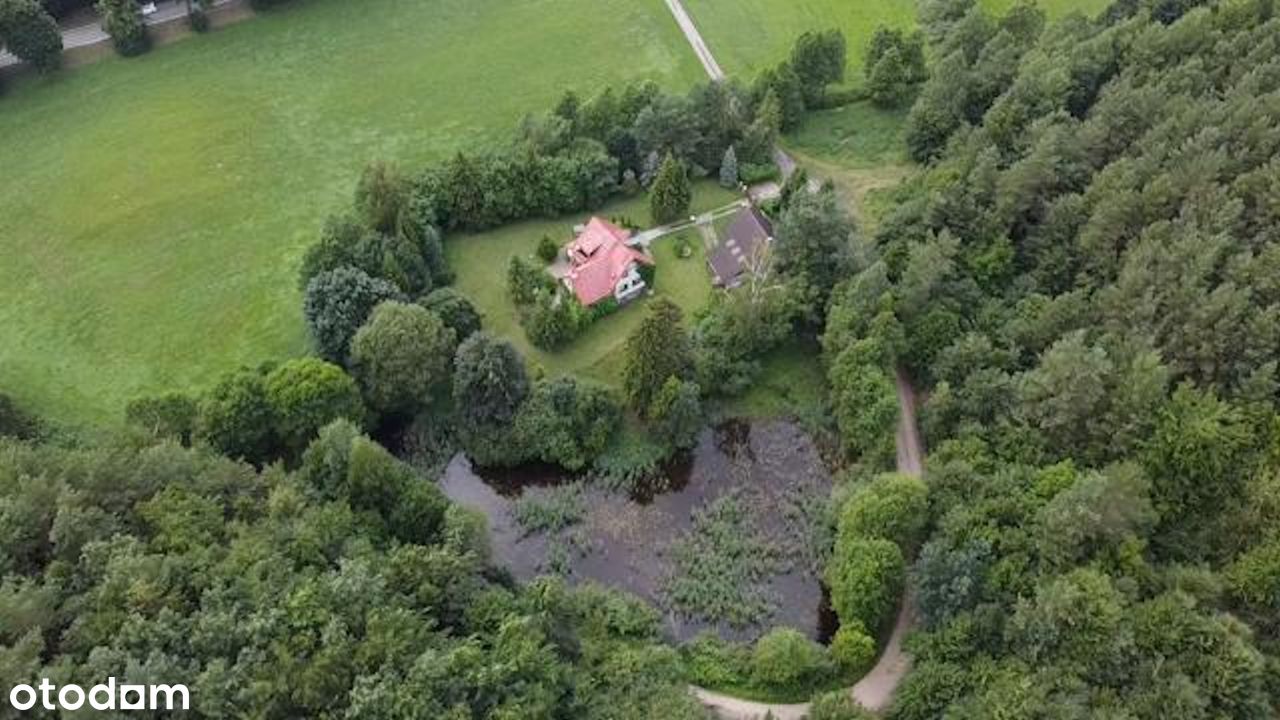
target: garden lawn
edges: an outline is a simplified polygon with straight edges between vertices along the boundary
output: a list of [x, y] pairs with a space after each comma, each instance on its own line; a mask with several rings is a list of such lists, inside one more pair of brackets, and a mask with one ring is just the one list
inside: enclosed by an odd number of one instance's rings
[[[806, 31], [834, 27], [843, 30], [849, 42], [849, 80], [861, 80], [863, 52], [874, 30], [881, 25], [905, 29], [915, 27], [916, 0], [877, 0], [873, 2], [857, 2], [853, 0], [683, 0], [702, 35], [725, 72], [748, 79], [760, 70], [786, 57], [796, 37]], [[1076, 9], [1091, 15], [1106, 7], [1110, 0], [1040, 0], [1040, 4], [1053, 19]], [[1004, 13], [1016, 0], [980, 0], [991, 12]]]
[[[535, 348], [528, 342], [506, 289], [506, 271], [512, 256], [522, 255], [537, 263], [534, 253], [538, 241], [545, 233], [562, 245], [572, 240], [572, 227], [587, 220], [589, 213], [553, 221], [528, 221], [473, 235], [456, 235], [446, 239], [446, 255], [457, 276], [456, 288], [472, 299], [483, 315], [485, 330], [511, 341], [535, 369], [550, 375], [579, 374], [616, 387], [620, 381], [624, 358], [623, 348], [626, 338], [644, 316], [646, 299], [637, 300], [592, 324], [584, 333], [553, 353]], [[656, 265], [654, 292], [669, 297], [684, 310], [687, 320], [708, 301], [712, 290], [703, 247], [696, 229], [683, 232], [694, 252], [688, 259], [675, 256], [676, 235], [656, 239], [651, 249]], [[646, 195], [615, 202], [593, 213], [608, 218], [627, 218], [644, 228], [651, 225]], [[739, 197], [706, 180], [695, 185], [693, 211], [706, 211], [731, 203]]]
[[588, 94], [603, 86], [648, 77], [679, 90], [701, 79], [700, 68], [661, 0], [298, 0], [266, 15], [129, 60], [114, 59], [51, 76], [11, 82], [0, 102], [0, 389], [56, 420], [74, 423], [118, 423], [126, 400], [144, 392], [199, 388], [229, 368], [304, 353], [307, 346], [295, 276], [300, 254], [317, 234], [325, 215], [345, 207], [361, 166], [375, 158], [397, 160], [410, 168], [507, 135], [524, 113], [546, 110], [566, 88]]

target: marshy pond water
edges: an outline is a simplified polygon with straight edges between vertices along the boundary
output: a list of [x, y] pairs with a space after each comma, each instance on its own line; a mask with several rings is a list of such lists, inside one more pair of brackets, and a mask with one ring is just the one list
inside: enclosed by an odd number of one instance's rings
[[[670, 637], [683, 641], [709, 628], [728, 639], [750, 641], [774, 626], [791, 626], [817, 639], [826, 639], [835, 628], [819, 577], [831, 541], [825, 514], [832, 481], [810, 437], [798, 426], [787, 421], [731, 422], [703, 431], [695, 450], [667, 468], [667, 491], [637, 499], [535, 466], [492, 473], [473, 467], [464, 455], [455, 456], [439, 481], [450, 500], [484, 513], [488, 520], [494, 560], [522, 581], [544, 574], [561, 574], [572, 582], [592, 581], [628, 591], [649, 601], [662, 611]], [[559, 519], [531, 533], [527, 512], [534, 506]]]

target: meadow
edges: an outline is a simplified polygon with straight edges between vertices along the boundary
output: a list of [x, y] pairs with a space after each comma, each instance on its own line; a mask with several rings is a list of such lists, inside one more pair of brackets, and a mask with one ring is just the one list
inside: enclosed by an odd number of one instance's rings
[[328, 214], [346, 206], [359, 169], [372, 158], [393, 159], [411, 168], [505, 136], [524, 113], [549, 107], [567, 88], [587, 94], [604, 85], [648, 77], [676, 90], [701, 80], [700, 69], [661, 0], [367, 0], [302, 0], [263, 16], [129, 60], [113, 59], [46, 77], [11, 81], [0, 99], [0, 368], [0, 387], [40, 413], [70, 423], [118, 423], [125, 401], [144, 392], [201, 387], [227, 368], [300, 354], [308, 349], [295, 279], [298, 260]]
[[[914, 28], [916, 21], [916, 0], [878, 0], [874, 2], [854, 2], [850, 0], [683, 0], [722, 68], [728, 73], [750, 77], [760, 70], [785, 58], [797, 36], [808, 30], [836, 27], [844, 31], [849, 43], [849, 79], [860, 80], [862, 71], [862, 54], [874, 30], [881, 25], [903, 29]], [[1106, 7], [1110, 0], [1039, 0], [1039, 4], [1051, 17], [1059, 17], [1073, 10], [1092, 14]], [[1014, 4], [1017, 0], [979, 0], [991, 12], [1002, 13]]]

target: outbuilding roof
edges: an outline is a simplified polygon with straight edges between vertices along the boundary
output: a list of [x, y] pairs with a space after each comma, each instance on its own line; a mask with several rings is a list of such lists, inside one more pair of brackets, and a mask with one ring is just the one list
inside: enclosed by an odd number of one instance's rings
[[773, 230], [770, 222], [759, 209], [753, 206], [742, 210], [734, 217], [721, 241], [711, 252], [708, 257], [708, 262], [715, 276], [716, 284], [728, 287], [737, 285], [760, 245], [771, 241]]

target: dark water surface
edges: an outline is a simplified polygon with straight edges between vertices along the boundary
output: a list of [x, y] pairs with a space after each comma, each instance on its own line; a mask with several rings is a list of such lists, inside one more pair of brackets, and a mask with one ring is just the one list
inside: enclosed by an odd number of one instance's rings
[[[782, 421], [752, 422], [730, 422], [704, 432], [688, 458], [668, 468], [668, 491], [638, 500], [587, 485], [581, 492], [586, 512], [581, 522], [555, 537], [542, 533], [527, 536], [514, 517], [514, 505], [521, 494], [545, 495], [575, 479], [538, 465], [495, 473], [475, 469], [463, 454], [452, 458], [440, 482], [449, 499], [483, 513], [488, 519], [494, 559], [523, 581], [551, 571], [550, 552], [561, 558], [559, 567], [571, 581], [592, 581], [632, 592], [663, 610], [669, 635], [681, 641], [711, 627], [728, 639], [752, 640], [772, 626], [787, 625], [818, 639], [826, 639], [832, 628], [819, 573], [822, 540], [814, 541], [811, 512], [802, 520], [796, 508], [824, 502], [832, 482], [811, 440], [797, 425]], [[674, 612], [664, 596], [664, 585], [673, 572], [670, 545], [691, 530], [694, 514], [728, 493], [737, 493], [749, 509], [751, 529], [792, 550], [788, 563], [759, 587], [774, 607], [770, 618], [749, 627], [734, 627]], [[564, 553], [566, 535], [572, 537], [572, 552]]]

